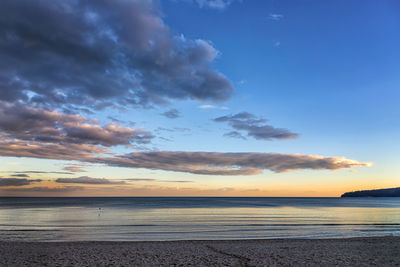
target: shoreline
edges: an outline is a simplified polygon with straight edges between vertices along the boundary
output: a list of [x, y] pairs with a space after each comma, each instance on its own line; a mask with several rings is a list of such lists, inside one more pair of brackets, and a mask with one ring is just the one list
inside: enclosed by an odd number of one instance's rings
[[0, 266], [118, 266], [169, 266], [173, 265], [192, 266], [334, 266], [393, 266], [400, 265], [400, 237], [383, 236], [381, 237], [365, 237], [314, 239], [260, 239], [238, 240], [202, 240], [168, 241], [121, 241], [35, 242], [13, 241], [0, 241]]

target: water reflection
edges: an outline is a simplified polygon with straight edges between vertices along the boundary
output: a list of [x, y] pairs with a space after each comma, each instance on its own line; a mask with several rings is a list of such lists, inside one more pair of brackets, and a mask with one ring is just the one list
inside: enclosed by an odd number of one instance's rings
[[77, 198], [59, 199], [0, 198], [0, 240], [49, 241], [88, 240], [171, 240], [194, 239], [233, 239], [256, 238], [317, 238], [394, 235], [400, 235], [400, 199], [378, 199], [302, 198], [139, 198], [103, 198], [87, 199]]

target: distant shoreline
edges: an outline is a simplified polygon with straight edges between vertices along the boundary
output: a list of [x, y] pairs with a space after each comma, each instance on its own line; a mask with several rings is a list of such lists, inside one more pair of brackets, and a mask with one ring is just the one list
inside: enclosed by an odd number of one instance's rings
[[400, 237], [393, 237], [342, 238], [334, 239], [283, 239], [239, 240], [187, 241], [104, 242], [100, 241], [72, 242], [0, 242], [0, 266], [20, 266], [24, 265], [33, 266], [77, 266], [169, 266], [173, 265], [192, 266], [318, 266], [336, 265], [343, 266], [367, 266], [371, 265], [384, 266], [393, 266], [400, 263]]
[[400, 197], [400, 187], [396, 188], [380, 189], [368, 190], [364, 190], [349, 192], [347, 192], [341, 195], [341, 197], [389, 197]]

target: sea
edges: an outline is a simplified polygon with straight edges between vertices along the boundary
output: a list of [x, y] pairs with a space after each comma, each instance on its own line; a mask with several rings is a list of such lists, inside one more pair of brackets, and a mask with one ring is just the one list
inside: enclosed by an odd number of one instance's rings
[[76, 198], [2, 197], [0, 201], [0, 241], [153, 241], [176, 240], [208, 240], [302, 238], [306, 239], [381, 236], [400, 236], [400, 198], [292, 198], [226, 197], [172, 197]]

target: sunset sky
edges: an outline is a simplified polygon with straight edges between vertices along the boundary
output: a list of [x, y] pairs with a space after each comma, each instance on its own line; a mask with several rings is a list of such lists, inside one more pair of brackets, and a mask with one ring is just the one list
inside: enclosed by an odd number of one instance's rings
[[89, 1], [39, 0], [1, 0], [0, 5], [0, 196], [324, 196], [338, 196], [347, 191], [400, 186], [400, 140], [400, 49], [400, 2], [396, 0], [371, 1], [261, 0], [103, 0]]

